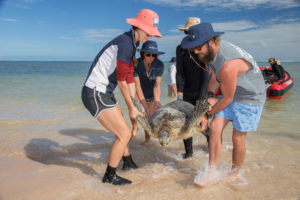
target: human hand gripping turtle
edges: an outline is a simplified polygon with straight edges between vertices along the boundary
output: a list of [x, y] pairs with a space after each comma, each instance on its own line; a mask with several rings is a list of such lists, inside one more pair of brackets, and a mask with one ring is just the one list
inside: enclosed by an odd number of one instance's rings
[[[185, 139], [191, 137], [198, 132], [198, 131], [193, 128], [197, 128], [197, 123], [207, 112], [209, 108], [209, 104], [207, 100], [209, 95], [204, 95], [206, 96], [197, 101], [196, 106], [184, 101], [177, 100], [167, 104], [158, 109], [150, 118], [149, 121], [145, 115], [138, 115], [137, 119], [140, 124], [149, 134], [151, 136], [159, 139], [159, 141], [162, 146], [166, 146], [173, 140], [180, 140]], [[139, 102], [134, 99], [132, 100], [135, 106], [141, 113], [142, 110], [142, 106]]]
[[208, 112], [211, 111], [213, 106], [217, 103], [218, 99], [214, 94], [213, 92], [209, 92], [208, 91], [207, 96], [208, 94], [207, 101], [209, 105], [209, 107], [207, 113], [205, 113], [204, 117], [203, 117], [197, 122], [197, 126], [200, 126], [201, 124], [200, 132], [207, 131], [209, 131], [208, 124], [209, 119], [213, 118], [212, 117], [212, 115], [209, 115]]

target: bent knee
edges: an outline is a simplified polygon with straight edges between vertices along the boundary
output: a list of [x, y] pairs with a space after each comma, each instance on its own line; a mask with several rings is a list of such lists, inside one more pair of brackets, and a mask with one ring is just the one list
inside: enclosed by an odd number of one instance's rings
[[122, 143], [126, 144], [130, 141], [131, 137], [131, 132], [128, 128], [128, 130], [125, 131], [125, 130], [121, 133], [119, 134], [118, 138]]

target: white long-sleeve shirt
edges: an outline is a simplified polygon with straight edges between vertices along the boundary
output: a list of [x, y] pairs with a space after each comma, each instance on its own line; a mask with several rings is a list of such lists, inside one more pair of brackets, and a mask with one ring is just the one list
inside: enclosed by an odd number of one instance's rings
[[169, 74], [168, 79], [168, 85], [170, 86], [174, 84], [176, 84], [176, 65], [173, 63], [169, 66], [168, 71], [168, 76]]

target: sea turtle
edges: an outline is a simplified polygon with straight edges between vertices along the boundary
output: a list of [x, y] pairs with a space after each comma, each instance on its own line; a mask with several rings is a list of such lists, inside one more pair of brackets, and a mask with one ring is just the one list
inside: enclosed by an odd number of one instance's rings
[[[207, 101], [208, 95], [207, 95], [201, 99], [197, 101], [196, 106], [194, 106], [186, 101], [178, 100], [169, 103], [165, 105], [160, 108], [151, 116], [149, 120], [144, 116], [138, 116], [137, 119], [140, 124], [149, 134], [151, 136], [155, 138], [159, 138], [159, 141], [162, 146], [167, 146], [172, 140], [176, 140], [185, 139], [190, 137], [199, 131], [193, 130], [196, 126], [198, 120], [205, 115], [208, 110], [209, 105]], [[132, 100], [135, 106], [141, 113], [142, 110], [142, 106], [137, 100], [133, 99]]]

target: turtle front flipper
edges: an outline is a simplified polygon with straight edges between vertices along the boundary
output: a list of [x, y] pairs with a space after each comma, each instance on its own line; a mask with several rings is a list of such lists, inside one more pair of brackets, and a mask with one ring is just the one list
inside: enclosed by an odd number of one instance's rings
[[[137, 119], [140, 124], [149, 135], [153, 137], [157, 137], [158, 136], [154, 135], [151, 127], [144, 113], [143, 115], [139, 115], [138, 114]], [[141, 114], [143, 112], [143, 108], [142, 104], [140, 104], [137, 100], [132, 97], [132, 101], [134, 105], [138, 110]]]
[[209, 106], [209, 105], [208, 101], [207, 103], [208, 95], [205, 96], [199, 100], [197, 100], [196, 105], [194, 108], [193, 112], [191, 114], [186, 120], [185, 125], [183, 126], [178, 138], [179, 139], [185, 139], [193, 136], [195, 133], [195, 132], [191, 130], [196, 126], [197, 122], [203, 117], [208, 110]]

